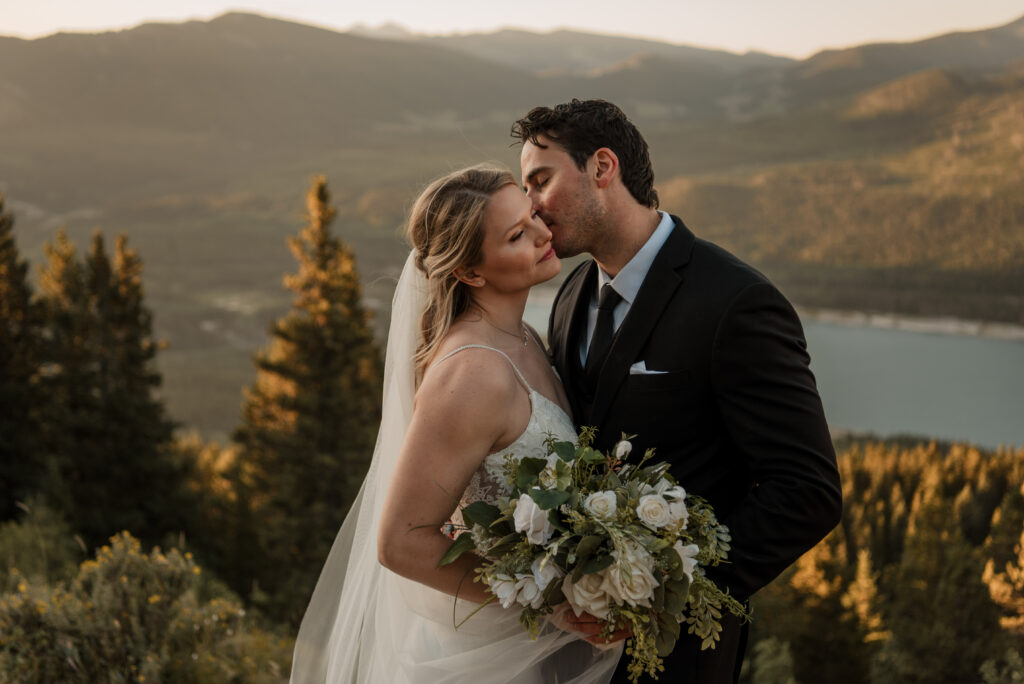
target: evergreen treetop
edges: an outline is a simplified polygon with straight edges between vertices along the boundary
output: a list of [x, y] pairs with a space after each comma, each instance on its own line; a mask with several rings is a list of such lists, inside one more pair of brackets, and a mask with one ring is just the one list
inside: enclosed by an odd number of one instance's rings
[[40, 313], [27, 278], [29, 264], [21, 258], [14, 236], [14, 214], [4, 209], [5, 198], [0, 194], [0, 520], [8, 520], [17, 513], [17, 502], [24, 501], [39, 484], [42, 473], [39, 455], [38, 427], [40, 396], [38, 385], [40, 357]]
[[174, 428], [156, 392], [162, 380], [153, 363], [158, 345], [152, 337], [152, 316], [143, 300], [141, 261], [123, 237], [117, 240], [114, 263], [109, 258], [101, 232], [94, 233], [89, 252], [81, 261], [63, 229], [45, 249], [49, 260], [41, 274], [46, 342], [42, 385], [46, 395], [44, 440], [49, 477], [46, 492], [91, 546], [100, 543], [115, 531], [128, 530], [148, 541], [159, 541], [164, 533], [180, 530], [189, 514], [184, 488], [184, 470], [169, 450]]
[[241, 449], [235, 478], [251, 508], [252, 544], [258, 547], [259, 563], [253, 563], [251, 554], [244, 554], [244, 566], [229, 574], [243, 585], [245, 573], [253, 574], [260, 587], [275, 598], [264, 606], [275, 615], [298, 621], [331, 544], [369, 464], [379, 422], [382, 361], [370, 324], [370, 315], [362, 303], [360, 282], [352, 249], [333, 235], [330, 228], [336, 212], [330, 205], [326, 177], [317, 176], [307, 194], [307, 224], [288, 244], [299, 265], [297, 272], [285, 277], [284, 286], [296, 293], [291, 310], [271, 326], [271, 345], [253, 357], [258, 376], [245, 395], [241, 422], [234, 436]]

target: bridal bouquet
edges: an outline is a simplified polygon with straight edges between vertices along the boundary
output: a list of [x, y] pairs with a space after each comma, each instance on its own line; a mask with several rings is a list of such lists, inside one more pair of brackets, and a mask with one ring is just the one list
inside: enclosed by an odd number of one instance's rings
[[608, 455], [591, 448], [595, 430], [585, 428], [576, 444], [547, 440], [548, 458], [507, 458], [504, 472], [512, 493], [494, 505], [479, 500], [462, 509], [464, 527], [438, 565], [452, 562], [469, 550], [484, 558], [475, 580], [485, 583], [502, 607], [522, 606], [520, 620], [534, 638], [539, 633], [541, 620], [566, 601], [577, 616], [586, 612], [604, 621], [602, 634], [607, 637], [617, 629], [628, 628], [632, 633], [627, 645], [630, 679], [636, 682], [644, 672], [655, 677], [662, 668], [661, 658], [671, 653], [685, 622], [687, 631], [701, 639], [701, 649], [714, 648], [721, 630], [720, 619], [723, 609], [747, 619], [743, 605], [708, 579], [702, 569], [726, 560], [730, 538], [727, 528], [718, 522], [710, 505], [677, 485], [664, 462], [647, 465], [654, 452], [650, 448], [637, 463], [628, 463], [632, 447], [626, 434]]

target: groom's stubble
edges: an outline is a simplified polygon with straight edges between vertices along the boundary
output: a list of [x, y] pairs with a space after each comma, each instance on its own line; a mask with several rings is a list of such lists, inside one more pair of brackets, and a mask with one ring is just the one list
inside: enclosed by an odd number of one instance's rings
[[[552, 234], [552, 246], [560, 259], [572, 257], [585, 252], [592, 253], [595, 248], [599, 249], [608, 230], [614, 230], [614, 226], [609, 226], [609, 212], [599, 198], [586, 169], [580, 170], [568, 154], [555, 143], [549, 141], [549, 147], [542, 153], [549, 157], [557, 154], [560, 169], [551, 182], [552, 187], [542, 192], [536, 207], [539, 216], [547, 225]], [[525, 158], [532, 143], [527, 142], [522, 153]]]

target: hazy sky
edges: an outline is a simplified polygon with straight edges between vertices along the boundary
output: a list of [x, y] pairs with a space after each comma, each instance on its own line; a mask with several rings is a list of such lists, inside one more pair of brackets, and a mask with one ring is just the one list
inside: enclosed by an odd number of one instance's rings
[[129, 27], [148, 20], [179, 21], [192, 18], [208, 19], [230, 9], [255, 12], [343, 30], [358, 22], [373, 25], [393, 21], [417, 32], [442, 33], [489, 30], [509, 26], [541, 30], [568, 27], [591, 31], [648, 37], [680, 43], [740, 51], [754, 49], [802, 58], [826, 47], [843, 47], [867, 42], [914, 40], [951, 31], [985, 28], [1007, 23], [1024, 14], [1022, 0], [679, 0], [455, 0], [435, 3], [423, 0], [248, 0], [235, 5], [213, 0], [0, 0], [0, 35], [35, 37], [59, 31], [92, 31]]

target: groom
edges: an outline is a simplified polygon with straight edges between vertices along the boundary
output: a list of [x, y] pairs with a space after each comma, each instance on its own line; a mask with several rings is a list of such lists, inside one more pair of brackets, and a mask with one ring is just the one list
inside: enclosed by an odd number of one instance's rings
[[[733, 535], [729, 563], [707, 570], [708, 576], [744, 602], [836, 526], [841, 514], [841, 490], [833, 448], [809, 361], [800, 321], [790, 304], [763, 275], [724, 250], [695, 236], [678, 217], [659, 211], [647, 145], [640, 133], [617, 106], [603, 100], [574, 101], [551, 108], [538, 106], [513, 125], [512, 135], [522, 143], [521, 162], [524, 188], [551, 231], [554, 250], [562, 258], [586, 252], [593, 256], [567, 276], [555, 299], [547, 333], [553, 360], [568, 392], [577, 424], [598, 427], [597, 449], [609, 449], [623, 433], [634, 434], [634, 454], [654, 446], [657, 459], [671, 461], [671, 473], [686, 490], [707, 499]], [[684, 634], [666, 661], [662, 682], [736, 682], [746, 646], [747, 627], [727, 614], [717, 648], [700, 652], [698, 639]], [[613, 681], [626, 681], [624, 657]]]

